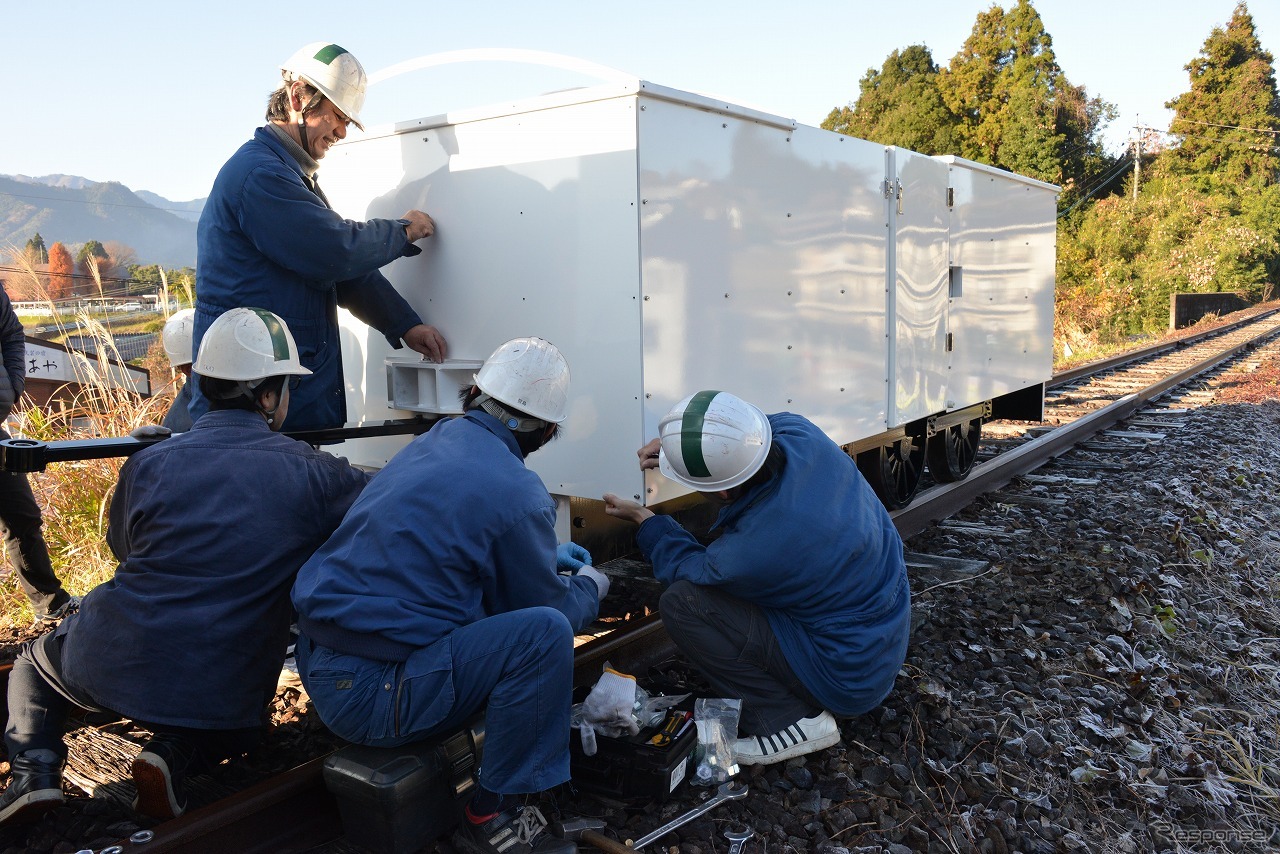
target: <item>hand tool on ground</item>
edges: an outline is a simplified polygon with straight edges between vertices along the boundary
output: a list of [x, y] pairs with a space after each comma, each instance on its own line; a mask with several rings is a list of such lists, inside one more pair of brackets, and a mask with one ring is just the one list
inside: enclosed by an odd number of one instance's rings
[[609, 854], [630, 854], [634, 850], [621, 843], [606, 836], [602, 832], [606, 824], [598, 819], [576, 818], [553, 823], [550, 828], [552, 835], [571, 841], [585, 843]]
[[661, 837], [676, 828], [702, 815], [723, 801], [742, 798], [747, 795], [748, 787], [745, 783], [737, 783], [733, 781], [729, 781], [720, 785], [714, 795], [702, 804], [634, 842], [631, 847], [637, 850]]
[[731, 844], [728, 854], [740, 854], [740, 853], [745, 842], [753, 838], [755, 832], [749, 829], [739, 830], [730, 829], [725, 831], [724, 835]]

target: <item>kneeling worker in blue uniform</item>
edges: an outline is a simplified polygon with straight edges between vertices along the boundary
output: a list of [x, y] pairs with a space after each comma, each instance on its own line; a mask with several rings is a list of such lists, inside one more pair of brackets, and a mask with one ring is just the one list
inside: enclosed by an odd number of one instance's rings
[[119, 563], [113, 578], [94, 588], [57, 628], [26, 645], [15, 662], [8, 683], [8, 724], [4, 735], [13, 775], [0, 800], [0, 825], [30, 820], [63, 801], [62, 781], [67, 713], [75, 706], [130, 718], [153, 733], [131, 767], [137, 790], [135, 809], [160, 819], [173, 818], [186, 810], [185, 776], [251, 749], [260, 739], [286, 651], [291, 617], [289, 594], [298, 567], [330, 535], [371, 476], [340, 459], [276, 432], [289, 408], [289, 377], [307, 375], [289, 330], [277, 316], [263, 309], [237, 308], [218, 317], [201, 343], [195, 366], [212, 408], [187, 431], [138, 451], [124, 465], [111, 503], [107, 540]]
[[673, 520], [610, 493], [604, 496], [607, 514], [638, 524], [637, 541], [665, 588], [658, 607], [665, 627], [685, 656], [700, 669], [718, 696], [743, 700], [734, 756], [740, 765], [770, 764], [838, 744], [841, 735], [834, 715], [855, 716], [877, 707], [887, 695], [904, 660], [909, 635], [909, 593], [901, 540], [889, 516], [849, 456], [807, 419], [791, 413], [768, 414], [730, 393], [703, 390], [680, 401], [659, 423], [659, 436], [639, 451], [642, 469], [658, 468], [665, 477], [696, 490], [722, 507], [714, 527], [721, 535], [706, 547]]
[[296, 647], [299, 673], [321, 719], [339, 737], [368, 746], [393, 747], [457, 729], [485, 709], [485, 744], [477, 790], [453, 839], [456, 847], [479, 854], [572, 853], [576, 845], [550, 836], [536, 807], [520, 805], [519, 795], [538, 793], [568, 780], [573, 636], [594, 620], [610, 579], [590, 566], [587, 550], [569, 543], [557, 547], [555, 502], [523, 460], [555, 437], [568, 412], [569, 367], [558, 349], [540, 338], [508, 340], [485, 361], [463, 399], [463, 416], [440, 422], [394, 456], [358, 500], [330, 540], [301, 569], [293, 593], [300, 633]]

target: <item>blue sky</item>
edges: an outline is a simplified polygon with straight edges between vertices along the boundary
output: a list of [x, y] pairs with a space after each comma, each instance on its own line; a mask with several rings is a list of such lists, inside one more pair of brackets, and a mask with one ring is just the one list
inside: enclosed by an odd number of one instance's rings
[[[953, 58], [990, 0], [789, 0], [782, 2], [699, 0], [489, 2], [343, 2], [281, 3], [220, 0], [216, 2], [48, 0], [4, 5], [0, 47], [6, 69], [5, 130], [0, 139], [0, 174], [71, 174], [154, 192], [178, 202], [205, 196], [220, 165], [261, 123], [267, 94], [278, 82], [278, 65], [302, 44], [323, 39], [351, 49], [370, 73], [427, 54], [482, 48], [524, 49], [578, 57], [664, 86], [712, 95], [817, 126], [831, 109], [856, 99], [858, 79], [896, 48], [925, 43], [941, 65]], [[1036, 0], [1067, 78], [1117, 105], [1121, 115], [1105, 134], [1110, 148], [1118, 152], [1136, 121], [1166, 129], [1170, 116], [1162, 104], [1189, 88], [1185, 64], [1195, 57], [1212, 28], [1229, 20], [1236, 0]], [[365, 108], [366, 124], [404, 120], [590, 82], [590, 78], [507, 64], [468, 63], [416, 71], [371, 88]], [[1249, 2], [1263, 47], [1280, 55], [1280, 1]]]

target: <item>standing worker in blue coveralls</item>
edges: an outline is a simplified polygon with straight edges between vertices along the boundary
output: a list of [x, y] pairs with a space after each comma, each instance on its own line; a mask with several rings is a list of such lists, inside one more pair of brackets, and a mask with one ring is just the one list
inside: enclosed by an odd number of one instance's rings
[[742, 699], [739, 737], [732, 748], [738, 765], [771, 764], [838, 744], [841, 736], [834, 715], [860, 715], [879, 705], [892, 688], [908, 647], [910, 599], [901, 539], [884, 508], [850, 456], [807, 419], [791, 413], [764, 414], [759, 408], [723, 391], [701, 391], [680, 401], [659, 423], [659, 436], [639, 451], [641, 469], [659, 468], [667, 478], [696, 490], [722, 508], [715, 524], [721, 535], [705, 547], [675, 521], [610, 493], [604, 496], [608, 514], [640, 525], [636, 541], [666, 589], [660, 600], [660, 617], [678, 647], [704, 674], [718, 696]]
[[[363, 130], [359, 116], [368, 82], [363, 68], [352, 54], [337, 45], [316, 42], [301, 49], [282, 66], [284, 82], [269, 98], [266, 121], [220, 170], [198, 223], [195, 348], [216, 316], [238, 306], [259, 306], [274, 312], [290, 326], [310, 376], [297, 382], [286, 430], [339, 427], [347, 420], [337, 312], [340, 305], [383, 334], [394, 348], [404, 345], [436, 362], [446, 358], [446, 342], [437, 330], [424, 322], [378, 270], [395, 259], [420, 253], [414, 242], [434, 234], [436, 225], [428, 214], [412, 209], [399, 219], [345, 220], [332, 210], [316, 179], [320, 161], [352, 123]], [[206, 411], [209, 404], [194, 386], [191, 412], [193, 420]]]
[[292, 594], [301, 632], [296, 647], [299, 674], [321, 719], [337, 735], [351, 742], [382, 747], [398, 746], [457, 728], [485, 707], [485, 749], [476, 792], [454, 837], [455, 845], [474, 854], [563, 854], [577, 850], [572, 842], [551, 837], [537, 807], [521, 807], [514, 796], [541, 792], [568, 780], [573, 635], [594, 621], [610, 579], [589, 565], [591, 555], [571, 542], [557, 547], [555, 502], [523, 459], [554, 438], [567, 414], [569, 368], [558, 348], [539, 338], [508, 340], [485, 361], [465, 395], [462, 417], [440, 422], [395, 455], [347, 514], [341, 526], [301, 569]]
[[186, 810], [185, 778], [250, 749], [260, 740], [285, 655], [291, 617], [289, 594], [298, 567], [330, 535], [371, 476], [343, 460], [276, 432], [290, 407], [289, 377], [307, 375], [288, 330], [270, 311], [240, 307], [224, 314], [210, 327], [194, 364], [213, 407], [187, 431], [137, 451], [124, 465], [111, 503], [107, 540], [119, 564], [112, 578], [86, 594], [79, 611], [21, 649], [8, 680], [8, 722], [4, 733], [12, 777], [0, 800], [0, 827], [33, 820], [63, 803], [62, 773], [68, 712], [75, 707], [129, 717], [154, 734], [132, 764], [137, 810], [160, 819], [172, 819]]
[[[20, 586], [30, 601], [38, 623], [56, 621], [75, 609], [80, 601], [65, 590], [53, 570], [44, 537], [42, 515], [26, 474], [0, 471], [0, 533], [3, 537]], [[0, 380], [0, 425], [5, 421], [25, 389], [26, 371], [25, 332], [4, 289], [0, 287], [0, 348], [2, 352], [4, 372]], [[9, 439], [9, 434], [0, 426], [0, 439]]]

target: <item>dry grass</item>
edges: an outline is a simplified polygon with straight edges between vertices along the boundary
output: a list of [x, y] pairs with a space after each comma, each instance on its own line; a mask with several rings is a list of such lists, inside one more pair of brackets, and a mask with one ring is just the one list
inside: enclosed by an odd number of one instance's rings
[[[121, 376], [121, 369], [110, 362], [124, 363], [106, 326], [87, 314], [79, 313], [74, 318], [82, 324], [82, 332], [96, 339], [99, 356], [73, 355], [75, 372], [81, 388], [70, 400], [52, 400], [48, 407], [37, 407], [25, 396], [11, 416], [9, 424], [11, 435], [48, 442], [65, 440], [125, 436], [138, 425], [161, 422], [173, 398], [172, 373], [158, 340], [142, 363], [151, 371], [153, 396], [147, 399], [111, 380]], [[111, 577], [117, 564], [106, 543], [107, 508], [124, 458], [112, 458], [56, 463], [29, 478], [44, 515], [44, 531], [54, 569], [68, 591], [80, 595]], [[30, 605], [11, 573], [0, 584], [0, 624], [27, 626], [33, 618]], [[51, 303], [38, 273], [26, 266], [27, 286], [37, 285], [45, 300]], [[167, 281], [162, 299], [168, 305]], [[54, 323], [63, 323], [55, 314]]]

